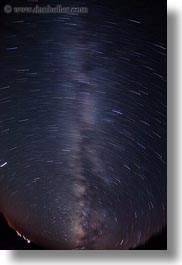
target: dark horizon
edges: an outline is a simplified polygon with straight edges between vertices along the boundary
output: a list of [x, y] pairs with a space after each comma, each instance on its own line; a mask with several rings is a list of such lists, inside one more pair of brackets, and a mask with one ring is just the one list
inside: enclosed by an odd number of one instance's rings
[[[0, 249], [3, 250], [46, 250], [46, 249], [36, 245], [31, 242], [32, 243], [28, 243], [21, 237], [19, 237], [15, 231], [9, 227], [4, 217], [0, 213]], [[167, 250], [167, 227], [164, 227], [161, 231], [154, 235], [143, 245], [142, 245], [130, 250]]]

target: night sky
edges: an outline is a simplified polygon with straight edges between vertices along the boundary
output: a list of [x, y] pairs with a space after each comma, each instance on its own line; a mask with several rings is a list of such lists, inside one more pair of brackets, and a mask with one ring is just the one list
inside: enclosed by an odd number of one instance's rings
[[[61, 1], [61, 6], [88, 7], [88, 13], [84, 14], [69, 13], [62, 14], [7, 14], [2, 10], [5, 3], [15, 6], [36, 6], [35, 1], [2, 1], [0, 17], [0, 211], [6, 219], [10, 227], [23, 237], [26, 244], [30, 241], [42, 248], [51, 249], [133, 249], [145, 244], [150, 238], [161, 232], [165, 234], [167, 222], [166, 216], [167, 168], [166, 164], [167, 156], [167, 128], [166, 47], [166, 1], [98, 0], [100, 1]], [[0, 247], [8, 249], [9, 235], [1, 231], [3, 224], [0, 228]], [[38, 1], [42, 6], [60, 4], [59, 1]], [[153, 245], [153, 249], [160, 249], [160, 236]], [[9, 249], [17, 249], [16, 239], [13, 247], [10, 243]], [[162, 250], [166, 244], [166, 236], [161, 245]]]

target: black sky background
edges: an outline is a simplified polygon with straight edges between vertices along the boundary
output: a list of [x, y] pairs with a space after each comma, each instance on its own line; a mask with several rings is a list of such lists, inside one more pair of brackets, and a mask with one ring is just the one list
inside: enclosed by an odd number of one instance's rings
[[[142, 22], [142, 32], [146, 32], [146, 39], [152, 40], [153, 43], [157, 43], [162, 45], [166, 47], [167, 35], [167, 1], [161, 0], [157, 1], [133, 0], [124, 0], [118, 1], [114, 0], [110, 1], [106, 0], [105, 1], [101, 0], [103, 1], [99, 1], [100, 5], [104, 5], [109, 7], [115, 15], [115, 18], [120, 17], [124, 19], [130, 19]], [[0, 249], [45, 249], [30, 243], [32, 244], [27, 244], [27, 242], [17, 236], [16, 232], [9, 228], [3, 216], [4, 215], [0, 215]], [[146, 249], [159, 249], [163, 250], [167, 249], [167, 227], [165, 226], [162, 231], [157, 234], [153, 235], [149, 241], [147, 241], [145, 245], [135, 248], [139, 250]], [[7, 14], [4, 14], [3, 9], [4, 4], [15, 4], [19, 5], [23, 1], [1, 1], [0, 6], [1, 6], [0, 19], [0, 35], [5, 36], [9, 21], [13, 17], [9, 18]], [[166, 78], [166, 60], [164, 60], [159, 63], [157, 71], [158, 69], [162, 75]], [[167, 158], [167, 148], [165, 140], [161, 151], [165, 161]], [[0, 48], [2, 52], [7, 45], [3, 42], [4, 38], [2, 38], [2, 42], [0, 42]], [[2, 73], [4, 65], [6, 62], [0, 62], [0, 69]], [[14, 19], [23, 19], [25, 15], [18, 16], [14, 15]], [[137, 38], [137, 32], [132, 31], [134, 38]], [[151, 96], [151, 101], [155, 101], [155, 94]], [[52, 1], [44, 1], [43, 6]], [[54, 4], [59, 2], [54, 1]], [[47, 16], [45, 15], [39, 15], [42, 16]], [[3, 52], [0, 53], [3, 55]], [[30, 15], [30, 17], [34, 15]], [[163, 92], [165, 93], [165, 89]], [[164, 172], [165, 175], [165, 169]]]

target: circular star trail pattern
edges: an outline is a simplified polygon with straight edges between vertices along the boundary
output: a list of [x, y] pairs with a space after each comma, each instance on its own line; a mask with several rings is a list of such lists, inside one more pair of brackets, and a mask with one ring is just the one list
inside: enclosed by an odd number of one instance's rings
[[[166, 225], [166, 18], [165, 1], [157, 3], [146, 1], [86, 1], [61, 1], [62, 6], [88, 6], [89, 14], [18, 14], [1, 14], [0, 111], [0, 209], [11, 227], [27, 239], [43, 247], [54, 249], [130, 249], [144, 243]], [[18, 6], [29, 6], [36, 3], [13, 1]], [[57, 4], [53, 0], [50, 5]]]

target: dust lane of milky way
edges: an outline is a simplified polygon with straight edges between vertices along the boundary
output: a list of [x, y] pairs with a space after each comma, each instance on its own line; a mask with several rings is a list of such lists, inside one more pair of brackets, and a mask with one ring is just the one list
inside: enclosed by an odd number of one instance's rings
[[[25, 238], [43, 247], [54, 249], [130, 249], [142, 244], [166, 225], [166, 27], [165, 0], [158, 3], [148, 3], [148, 1], [124, 1], [61, 1], [62, 6], [88, 6], [88, 14], [18, 14], [1, 14], [0, 75], [1, 75], [0, 98], [0, 210], [8, 221], [9, 225]], [[23, 1], [23, 6], [35, 5], [29, 1]], [[51, 1], [51, 6], [58, 3]]]

